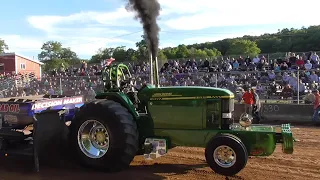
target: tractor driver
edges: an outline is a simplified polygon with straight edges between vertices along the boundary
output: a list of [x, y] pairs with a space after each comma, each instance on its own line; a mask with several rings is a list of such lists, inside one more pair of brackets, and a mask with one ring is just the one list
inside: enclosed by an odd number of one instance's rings
[[112, 84], [119, 86], [117, 83], [118, 83], [117, 81], [117, 77], [119, 81], [120, 82], [122, 78], [121, 79], [122, 75], [122, 72], [119, 70], [117, 74], [117, 69], [116, 68], [112, 68], [110, 69], [111, 73], [111, 78]]

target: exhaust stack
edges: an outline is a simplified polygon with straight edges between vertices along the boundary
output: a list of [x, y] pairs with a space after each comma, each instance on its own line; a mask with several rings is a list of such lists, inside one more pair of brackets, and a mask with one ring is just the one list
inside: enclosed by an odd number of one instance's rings
[[158, 67], [158, 60], [156, 56], [155, 59], [155, 82], [156, 80], [155, 85], [156, 88], [160, 87], [159, 80], [159, 76], [158, 72], [159, 74]]
[[156, 56], [154, 60], [152, 54], [150, 54], [150, 60], [149, 58], [150, 62], [149, 61], [150, 65], [150, 84], [155, 85], [155, 87], [158, 87], [156, 88], [160, 87], [159, 81], [158, 68], [158, 61]]
[[153, 64], [153, 60], [151, 52], [150, 54], [150, 63], [149, 61], [150, 67], [150, 78], [149, 76], [150, 80], [150, 84], [153, 85], [154, 85], [153, 79], [154, 81], [153, 72], [154, 71]]

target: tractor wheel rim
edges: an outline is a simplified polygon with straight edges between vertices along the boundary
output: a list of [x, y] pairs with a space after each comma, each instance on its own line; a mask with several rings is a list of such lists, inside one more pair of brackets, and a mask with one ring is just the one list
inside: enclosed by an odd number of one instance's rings
[[230, 147], [225, 145], [221, 145], [223, 146], [220, 146], [215, 149], [213, 154], [214, 160], [220, 167], [225, 168], [229, 168], [233, 166], [235, 164], [236, 160], [236, 154], [234, 150]]
[[82, 152], [87, 156], [94, 159], [99, 158], [100, 158], [106, 154], [109, 148], [110, 142], [109, 134], [107, 129], [103, 124], [96, 120], [86, 120], [80, 127], [78, 131], [78, 144]]

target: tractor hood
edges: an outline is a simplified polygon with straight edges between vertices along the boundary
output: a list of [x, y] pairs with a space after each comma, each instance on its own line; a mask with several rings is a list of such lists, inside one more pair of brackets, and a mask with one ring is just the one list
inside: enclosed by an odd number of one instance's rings
[[163, 99], [161, 100], [173, 99], [171, 100], [178, 99], [197, 99], [218, 98], [234, 98], [234, 94], [230, 91], [226, 89], [208, 87], [192, 86], [175, 86], [163, 87], [157, 88], [151, 85], [147, 85], [141, 89], [138, 94], [139, 99], [142, 101], [147, 101], [157, 99], [155, 100]]

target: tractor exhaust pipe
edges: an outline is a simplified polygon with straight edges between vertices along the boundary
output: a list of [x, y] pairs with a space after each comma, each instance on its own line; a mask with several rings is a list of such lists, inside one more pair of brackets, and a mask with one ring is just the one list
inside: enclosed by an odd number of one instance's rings
[[[158, 60], [156, 56], [154, 60], [153, 61], [153, 57], [151, 53], [150, 55], [150, 84], [155, 85], [155, 87], [158, 87], [156, 88], [160, 87], [159, 81], [158, 68]], [[155, 84], [154, 82], [155, 80]]]
[[160, 87], [159, 80], [159, 76], [158, 72], [159, 74], [158, 67], [158, 60], [156, 56], [155, 59], [155, 79], [156, 83], [155, 84], [156, 88]]
[[150, 77], [149, 81], [150, 79], [150, 84], [153, 85], [154, 85], [153, 80], [154, 79], [153, 76], [153, 72], [154, 70], [153, 65], [153, 61], [152, 54], [150, 54], [150, 63], [149, 61], [150, 67]]

